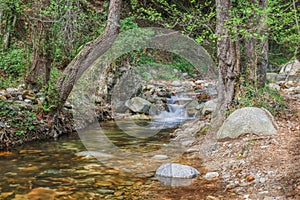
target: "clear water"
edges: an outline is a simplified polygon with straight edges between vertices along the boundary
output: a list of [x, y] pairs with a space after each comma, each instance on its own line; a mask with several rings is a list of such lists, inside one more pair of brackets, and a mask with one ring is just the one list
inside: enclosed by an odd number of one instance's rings
[[[131, 199], [130, 195], [137, 185], [145, 185], [149, 184], [149, 180], [156, 180], [154, 176], [155, 171], [160, 164], [172, 161], [172, 159], [176, 159], [173, 150], [176, 149], [176, 145], [171, 143], [168, 137], [169, 130], [164, 130], [159, 132], [152, 137], [142, 138], [133, 137], [125, 133], [113, 122], [108, 122], [101, 124], [103, 133], [99, 134], [99, 124], [95, 124], [89, 127], [85, 131], [85, 138], [80, 138], [77, 136], [68, 136], [61, 138], [57, 141], [51, 141], [35, 142], [18, 147], [8, 152], [0, 152], [0, 190], [2, 199], [25, 199], [27, 194], [34, 188], [49, 188], [57, 193], [56, 199]], [[82, 142], [84, 140], [90, 150], [111, 155], [113, 157], [98, 157], [98, 159], [91, 157], [77, 156], [77, 152], [88, 151]], [[109, 150], [101, 145], [101, 137], [107, 137], [116, 148], [122, 152], [121, 154]], [[153, 159], [153, 155], [162, 154], [169, 156], [167, 160], [161, 160]], [[94, 144], [98, 144], [97, 148], [93, 147]], [[86, 141], [93, 141], [87, 144]]]

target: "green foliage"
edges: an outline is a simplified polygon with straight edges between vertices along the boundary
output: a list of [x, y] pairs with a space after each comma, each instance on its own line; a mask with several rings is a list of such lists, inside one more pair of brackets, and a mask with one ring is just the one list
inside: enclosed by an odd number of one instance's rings
[[268, 20], [269, 30], [269, 34], [271, 39], [282, 47], [289, 51], [294, 53], [293, 57], [297, 56], [300, 40], [299, 26], [300, 12], [300, 6], [296, 4], [294, 8], [293, 1], [275, 0], [269, 1], [270, 13]]
[[128, 63], [135, 68], [139, 74], [141, 74], [145, 81], [149, 81], [151, 76], [155, 80], [160, 80], [158, 79], [167, 80], [175, 80], [181, 78], [174, 74], [173, 70], [176, 69], [182, 73], [187, 73], [191, 76], [195, 75], [194, 74], [194, 66], [180, 56], [173, 53], [155, 49], [148, 49], [140, 50], [136, 50], [128, 53], [124, 55], [117, 59], [116, 65], [121, 66], [124, 61]]
[[25, 54], [25, 50], [23, 49], [18, 49], [12, 48], [14, 49], [9, 49], [9, 51], [5, 52], [0, 52], [0, 70], [6, 74], [15, 78], [18, 77], [24, 73], [25, 69], [25, 62], [24, 57], [26, 57]]
[[280, 68], [279, 67], [289, 62], [294, 55], [294, 51], [290, 51], [289, 47], [286, 47], [286, 45], [281, 45], [273, 41], [270, 41], [269, 44], [271, 50], [273, 50], [269, 52], [269, 64], [276, 67], [275, 71], [278, 72], [279, 72]]
[[165, 28], [174, 29], [182, 32], [183, 34], [195, 39], [199, 43], [207, 48], [211, 53], [213, 55], [215, 44], [215, 36], [214, 32], [215, 28], [215, 19], [216, 15], [215, 10], [215, 2], [211, 0], [202, 2], [193, 0], [182, 1], [178, 0], [169, 1], [165, 0], [151, 0], [146, 2], [135, 0], [131, 0], [132, 11], [130, 14], [143, 21], [147, 20], [149, 24], [156, 26], [161, 26]]
[[59, 97], [59, 92], [57, 88], [56, 83], [61, 74], [61, 72], [55, 68], [51, 71], [50, 75], [50, 79], [46, 85], [41, 89], [41, 91], [44, 95], [44, 99], [41, 103], [40, 108], [44, 111], [42, 112], [47, 113], [58, 106], [60, 102]]
[[[0, 7], [2, 16], [0, 20], [1, 27], [0, 30], [0, 45], [1, 49], [0, 54], [0, 87], [16, 86], [15, 82], [24, 77], [24, 72], [31, 64], [30, 55], [32, 50], [39, 53], [41, 57], [46, 56], [48, 60], [52, 61], [51, 68], [64, 68], [74, 57], [79, 51], [83, 45], [99, 36], [102, 32], [105, 26], [106, 18], [107, 13], [100, 10], [96, 10], [85, 0], [81, 1], [75, 0], [64, 1], [60, 0], [50, 0], [46, 6], [47, 1], [40, 1], [0, 0]], [[8, 32], [9, 36], [9, 44], [2, 44], [3, 38]], [[105, 10], [107, 6], [107, 2], [102, 9]], [[24, 44], [20, 45], [25, 40]]]
[[0, 119], [4, 119], [6, 124], [9, 128], [13, 130], [16, 135], [26, 135], [27, 132], [33, 130], [39, 123], [36, 119], [36, 115], [34, 112], [22, 108], [22, 105], [15, 103], [9, 103], [5, 101], [0, 100]]
[[16, 86], [20, 79], [21, 78], [23, 77], [26, 70], [28, 66], [27, 65], [28, 61], [27, 63], [26, 57], [27, 59], [27, 54], [24, 48], [19, 47], [14, 47], [10, 48], [6, 51], [0, 51], [0, 89], [5, 88], [11, 86]]
[[134, 16], [130, 16], [132, 17], [128, 17], [124, 19], [120, 20], [121, 30], [122, 31], [127, 31], [131, 29], [135, 29], [138, 28], [138, 24], [134, 21]]
[[[246, 83], [245, 82], [240, 93], [240, 94], [237, 95], [236, 100], [237, 104], [234, 109], [236, 109], [244, 107], [255, 107], [264, 108], [271, 112], [274, 115], [276, 115], [283, 111], [283, 110], [286, 106], [286, 104], [281, 95], [279, 91], [271, 89], [270, 87], [266, 86], [262, 88], [257, 89], [257, 87], [255, 87]], [[230, 114], [233, 110], [228, 110], [230, 111], [226, 114]]]
[[[240, 1], [232, 0], [233, 6], [230, 12], [231, 19], [227, 20], [226, 24], [228, 29], [230, 30], [230, 36], [234, 39], [240, 39], [255, 38], [261, 40], [268, 38], [273, 45], [270, 45], [270, 54], [272, 55], [270, 58], [271, 63], [278, 63], [278, 57], [295, 55], [292, 54], [297, 51], [300, 41], [299, 28], [296, 22], [300, 17], [299, 6], [294, 9], [292, 1], [278, 0], [269, 0], [267, 6], [261, 6], [262, 3], [258, 1], [254, 3], [249, 1]], [[284, 49], [285, 55], [279, 55], [277, 52], [278, 48]]]
[[33, 6], [37, 6], [33, 3], [25, 5], [28, 10], [36, 10], [33, 17], [31, 12], [24, 12], [27, 18], [34, 18], [30, 22], [31, 27], [34, 28], [40, 22], [39, 19], [47, 19], [42, 22], [47, 29], [47, 33], [43, 37], [48, 37], [48, 42], [43, 38], [38, 38], [41, 48], [50, 49], [53, 60], [52, 67], [65, 67], [73, 58], [78, 52], [81, 46], [99, 36], [102, 32], [105, 26], [106, 12], [96, 11], [89, 7], [86, 0], [79, 2], [78, 0], [58, 1], [51, 0], [50, 5], [37, 8], [33, 8]]

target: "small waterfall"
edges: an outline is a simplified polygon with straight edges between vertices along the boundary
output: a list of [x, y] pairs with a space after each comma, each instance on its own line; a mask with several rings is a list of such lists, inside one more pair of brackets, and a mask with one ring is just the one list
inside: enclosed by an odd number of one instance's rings
[[175, 127], [181, 123], [185, 122], [185, 121], [190, 119], [194, 119], [194, 117], [189, 117], [187, 112], [186, 105], [192, 101], [194, 99], [190, 98], [184, 97], [171, 96], [171, 98], [167, 98], [166, 101], [168, 109], [167, 111], [161, 111], [161, 113], [153, 117], [153, 125], [157, 125], [159, 124], [165, 128], [170, 128]]

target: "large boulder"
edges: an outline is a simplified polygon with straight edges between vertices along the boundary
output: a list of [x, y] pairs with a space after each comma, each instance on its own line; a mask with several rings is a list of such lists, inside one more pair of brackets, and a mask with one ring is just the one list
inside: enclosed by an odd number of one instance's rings
[[266, 77], [267, 81], [269, 81], [271, 83], [278, 83], [280, 81], [285, 81], [286, 77], [286, 75], [284, 74], [270, 73], [266, 73]]
[[287, 76], [286, 77], [286, 81], [289, 81], [300, 82], [300, 62], [298, 60], [294, 60], [294, 61], [288, 63], [283, 66], [280, 71], [279, 75]]
[[174, 163], [167, 163], [162, 165], [156, 170], [156, 174], [157, 176], [175, 178], [193, 178], [201, 174], [195, 168], [185, 165]]
[[264, 109], [253, 107], [247, 107], [236, 110], [232, 113], [225, 121], [219, 130], [217, 134], [217, 139], [230, 138], [236, 138], [241, 135], [249, 133], [260, 134], [276, 134], [277, 132], [276, 130], [277, 126], [270, 112]]
[[148, 101], [142, 98], [138, 97], [135, 97], [131, 99], [127, 101], [126, 101], [125, 105], [133, 112], [138, 113], [144, 113], [148, 114], [149, 112], [150, 107], [151, 109], [152, 104]]
[[140, 95], [142, 90], [143, 86], [145, 83], [138, 74], [132, 70], [129, 70], [123, 74], [122, 75], [122, 76], [116, 79], [116, 84], [114, 85], [112, 84], [109, 88], [108, 86], [108, 91], [112, 90], [111, 91], [111, 102], [113, 106], [113, 110], [117, 113], [125, 113], [128, 109], [126, 105], [125, 104], [131, 97], [138, 96]]
[[300, 62], [298, 60], [294, 60], [294, 61], [288, 63], [283, 66], [280, 71], [280, 74], [287, 75], [296, 75], [300, 76]]

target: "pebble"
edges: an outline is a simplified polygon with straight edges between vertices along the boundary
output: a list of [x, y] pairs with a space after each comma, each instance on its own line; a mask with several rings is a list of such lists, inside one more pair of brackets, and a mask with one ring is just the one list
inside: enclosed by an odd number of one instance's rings
[[259, 181], [261, 183], [265, 183], [266, 179], [264, 178], [260, 178]]
[[210, 172], [206, 173], [203, 177], [205, 179], [209, 179], [207, 180], [212, 179], [218, 177], [219, 177], [219, 173], [217, 172]]
[[193, 148], [189, 148], [189, 150], [188, 148], [186, 152], [189, 153], [199, 152], [199, 149]]
[[122, 191], [116, 191], [114, 194], [114, 196], [118, 197], [124, 194], [124, 192]]
[[99, 189], [96, 191], [102, 194], [113, 194], [116, 192], [113, 190], [103, 189]]
[[211, 195], [207, 196], [207, 199], [216, 200], [217, 198], [218, 197], [210, 196]]
[[166, 155], [156, 155], [151, 158], [158, 160], [163, 160], [168, 159], [168, 156]]
[[270, 193], [267, 191], [263, 191], [258, 193], [260, 194], [258, 195], [264, 195]]
[[24, 102], [30, 104], [32, 103], [32, 100], [28, 99], [25, 99]]
[[194, 168], [187, 165], [185, 165], [174, 163], [168, 163], [161, 165], [156, 171], [156, 175], [159, 176], [165, 177], [180, 178], [187, 178], [185, 179], [193, 178], [199, 175], [201, 175], [200, 174], [197, 169]]

